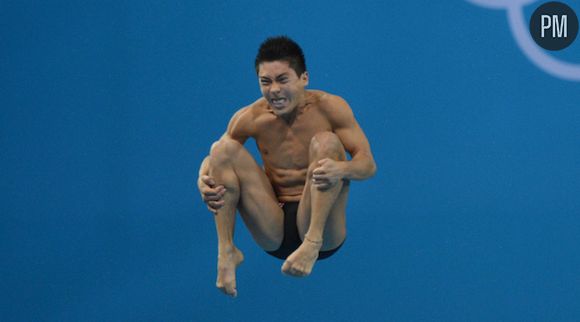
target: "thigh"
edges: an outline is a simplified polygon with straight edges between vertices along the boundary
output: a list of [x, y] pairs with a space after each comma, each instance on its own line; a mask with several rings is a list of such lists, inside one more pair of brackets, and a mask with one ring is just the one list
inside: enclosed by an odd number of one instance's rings
[[[343, 242], [346, 237], [346, 208], [350, 183], [348, 180], [344, 180], [342, 188], [328, 215], [323, 234], [323, 241], [322, 251], [336, 248]], [[309, 228], [311, 211], [310, 190], [310, 180], [307, 180], [299, 206], [297, 217], [297, 224], [300, 237], [303, 241], [305, 235]]]
[[234, 161], [234, 170], [239, 181], [240, 196], [237, 207], [240, 212], [241, 216], [256, 242], [264, 249], [269, 251], [277, 249], [281, 243], [283, 236], [283, 212], [278, 203], [277, 198], [270, 182], [262, 169], [247, 150], [241, 145], [241, 150], [238, 152]]

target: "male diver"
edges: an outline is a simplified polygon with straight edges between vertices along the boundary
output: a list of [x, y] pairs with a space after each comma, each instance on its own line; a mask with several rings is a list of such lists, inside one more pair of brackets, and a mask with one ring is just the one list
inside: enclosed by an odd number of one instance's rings
[[[203, 160], [199, 172], [198, 187], [209, 210], [214, 214], [218, 237], [218, 269], [216, 286], [229, 296], [237, 296], [235, 269], [243, 260], [243, 254], [233, 243], [236, 208], [259, 246], [271, 255], [285, 260], [281, 269], [283, 273], [299, 277], [309, 275], [316, 261], [331, 256], [342, 246], [346, 236], [345, 212], [350, 180], [363, 180], [375, 175], [376, 167], [367, 138], [357, 122], [349, 105], [341, 97], [317, 90], [306, 90], [309, 78], [302, 49], [290, 38], [283, 36], [269, 38], [261, 44], [254, 63], [263, 97], [236, 112], [231, 119], [223, 136], [212, 145], [209, 155]], [[263, 167], [259, 166], [243, 145], [249, 137], [255, 139], [263, 161]], [[347, 151], [352, 158], [347, 159]]]

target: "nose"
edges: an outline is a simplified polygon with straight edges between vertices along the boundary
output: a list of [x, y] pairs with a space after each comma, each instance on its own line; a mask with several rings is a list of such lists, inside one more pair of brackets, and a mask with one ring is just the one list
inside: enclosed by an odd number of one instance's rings
[[280, 86], [275, 82], [273, 83], [272, 84], [270, 88], [270, 92], [277, 93], [281, 92], [280, 91]]

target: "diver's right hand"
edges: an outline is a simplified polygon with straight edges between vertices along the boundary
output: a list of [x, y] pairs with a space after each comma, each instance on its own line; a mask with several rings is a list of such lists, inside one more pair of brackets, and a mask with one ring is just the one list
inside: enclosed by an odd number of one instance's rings
[[215, 180], [211, 177], [207, 175], [201, 175], [198, 180], [198, 187], [201, 194], [202, 199], [206, 204], [209, 211], [216, 215], [218, 210], [223, 207], [224, 203], [223, 197], [226, 191], [225, 187], [222, 185], [216, 185]]

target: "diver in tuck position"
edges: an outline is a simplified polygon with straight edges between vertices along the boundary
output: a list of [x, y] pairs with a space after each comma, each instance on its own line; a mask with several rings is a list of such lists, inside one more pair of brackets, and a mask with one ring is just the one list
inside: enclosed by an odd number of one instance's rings
[[[237, 111], [231, 119], [224, 135], [212, 145], [210, 153], [203, 161], [199, 171], [198, 187], [209, 210], [214, 213], [218, 237], [218, 269], [216, 286], [228, 295], [237, 296], [235, 273], [237, 267], [243, 260], [243, 254], [233, 243], [235, 216], [237, 208], [257, 244], [271, 255], [285, 260], [281, 268], [283, 273], [294, 276], [308, 276], [316, 261], [330, 256], [341, 247], [346, 237], [345, 212], [350, 180], [363, 180], [375, 175], [376, 167], [367, 138], [358, 124], [349, 105], [342, 98], [322, 91], [306, 90], [309, 78], [301, 48], [288, 37], [272, 37], [263, 42], [254, 62], [263, 98]], [[250, 136], [255, 139], [264, 164], [263, 168], [259, 166], [243, 145]], [[351, 155], [351, 160], [346, 159], [346, 151]]]

